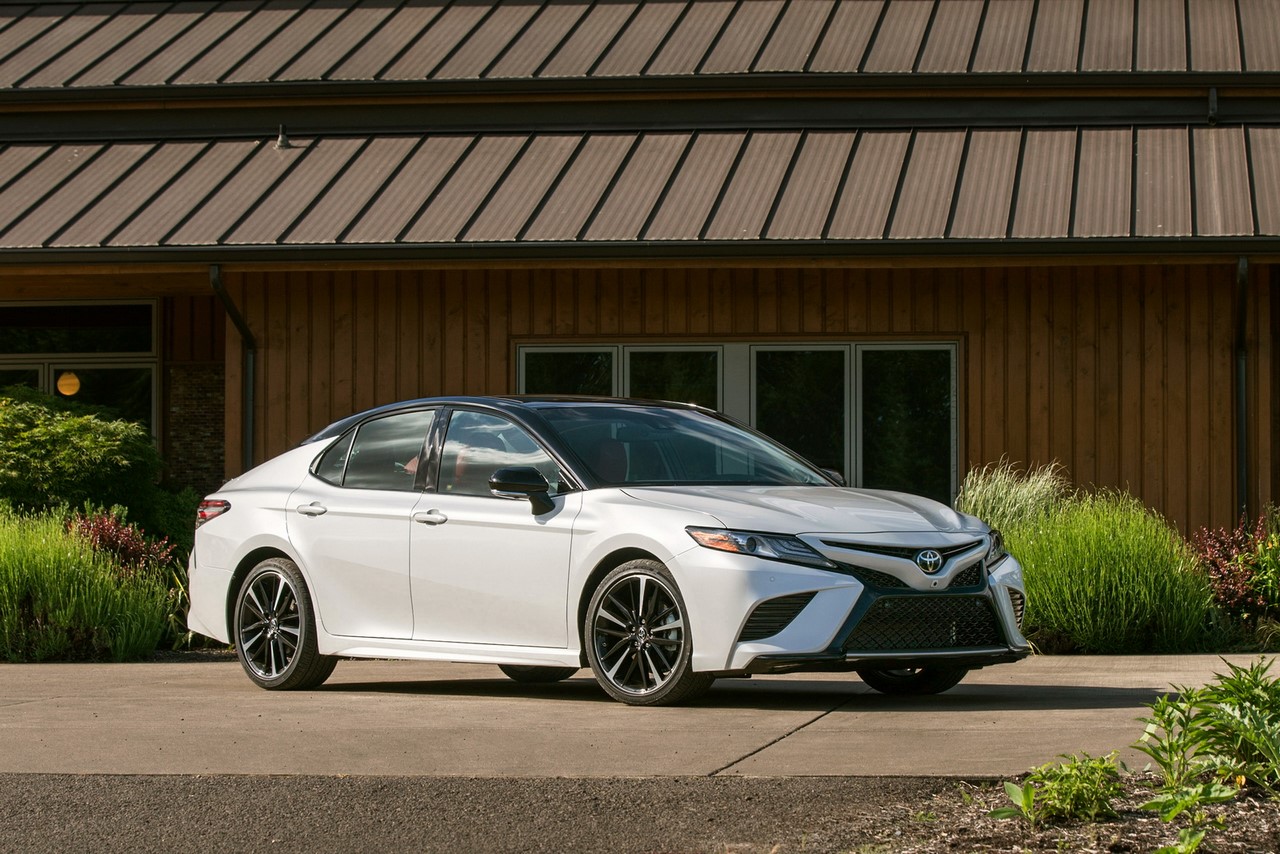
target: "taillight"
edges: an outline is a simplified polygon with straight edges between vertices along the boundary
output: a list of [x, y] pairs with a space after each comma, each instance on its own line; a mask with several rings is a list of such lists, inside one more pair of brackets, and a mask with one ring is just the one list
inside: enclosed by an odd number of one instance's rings
[[231, 507], [230, 502], [223, 500], [204, 500], [200, 502], [197, 511], [196, 528], [228, 511]]

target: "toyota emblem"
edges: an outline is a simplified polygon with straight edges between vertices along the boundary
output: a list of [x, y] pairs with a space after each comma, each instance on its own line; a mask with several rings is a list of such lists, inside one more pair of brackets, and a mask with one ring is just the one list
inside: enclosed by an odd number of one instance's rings
[[932, 574], [937, 572], [942, 568], [943, 562], [943, 557], [938, 551], [931, 549], [926, 549], [918, 553], [916, 557], [916, 563], [925, 573]]

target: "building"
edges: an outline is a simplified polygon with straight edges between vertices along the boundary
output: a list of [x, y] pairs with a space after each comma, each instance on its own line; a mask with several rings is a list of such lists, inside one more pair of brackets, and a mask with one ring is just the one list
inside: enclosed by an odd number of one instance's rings
[[1279, 476], [1274, 294], [1280, 272], [1280, 3], [1275, 0], [696, 0], [207, 0], [41, 4], [3, 1], [0, 19], [0, 379], [60, 388], [89, 399], [121, 401], [153, 426], [176, 479], [207, 489], [347, 413], [391, 400], [442, 393], [591, 392], [697, 400], [739, 416], [861, 485], [910, 489], [948, 500], [969, 468], [1002, 458], [1033, 464], [1058, 460], [1076, 482], [1128, 488], [1182, 527], [1225, 524], [1275, 498]]

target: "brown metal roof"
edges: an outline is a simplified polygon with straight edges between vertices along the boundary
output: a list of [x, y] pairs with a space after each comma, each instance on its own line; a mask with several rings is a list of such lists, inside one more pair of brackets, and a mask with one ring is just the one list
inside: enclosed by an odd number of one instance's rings
[[1280, 0], [954, 0], [362, 0], [180, 0], [176, 2], [87, 2], [72, 4], [0, 3], [0, 88], [39, 89], [312, 81], [567, 79], [792, 72], [890, 74], [1138, 72], [1280, 72]]
[[860, 244], [938, 240], [1002, 251], [1020, 242], [1076, 238], [1172, 238], [1171, 249], [1201, 238], [1280, 236], [1280, 128], [1231, 126], [1098, 129], [818, 130], [435, 135], [335, 136], [277, 141], [11, 145], [0, 151], [0, 250], [130, 247], [179, 249], [193, 247], [484, 245], [635, 243], [638, 248], [672, 243], [836, 241]]

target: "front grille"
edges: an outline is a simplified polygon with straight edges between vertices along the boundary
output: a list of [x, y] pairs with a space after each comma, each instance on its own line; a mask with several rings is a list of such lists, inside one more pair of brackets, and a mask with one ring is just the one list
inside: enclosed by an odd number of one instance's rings
[[902, 580], [890, 574], [863, 567], [845, 564], [844, 566], [847, 572], [867, 586], [880, 589], [910, 589], [908, 585]]
[[[822, 540], [824, 544], [836, 548], [859, 551], [882, 556], [892, 557], [915, 562], [918, 554], [926, 547], [906, 547], [873, 545], [861, 543], [830, 540]], [[935, 548], [945, 561], [956, 555], [972, 549], [979, 544], [976, 540], [968, 543], [955, 546]]]
[[1008, 593], [1015, 617], [1016, 624], [1019, 631], [1022, 630], [1025, 605], [1025, 597], [1020, 591], [1009, 589]]
[[958, 588], [981, 586], [983, 579], [983, 573], [981, 563], [975, 563], [975, 564], [958, 573], [953, 579], [950, 585], [953, 589]]
[[783, 631], [815, 596], [816, 592], [809, 592], [772, 599], [762, 602], [752, 612], [738, 638], [738, 642], [754, 641], [773, 636]]
[[995, 615], [987, 598], [978, 596], [919, 595], [915, 596], [886, 596], [877, 600], [858, 624], [844, 646], [844, 652], [877, 651], [914, 651], [998, 646], [1004, 643]]

